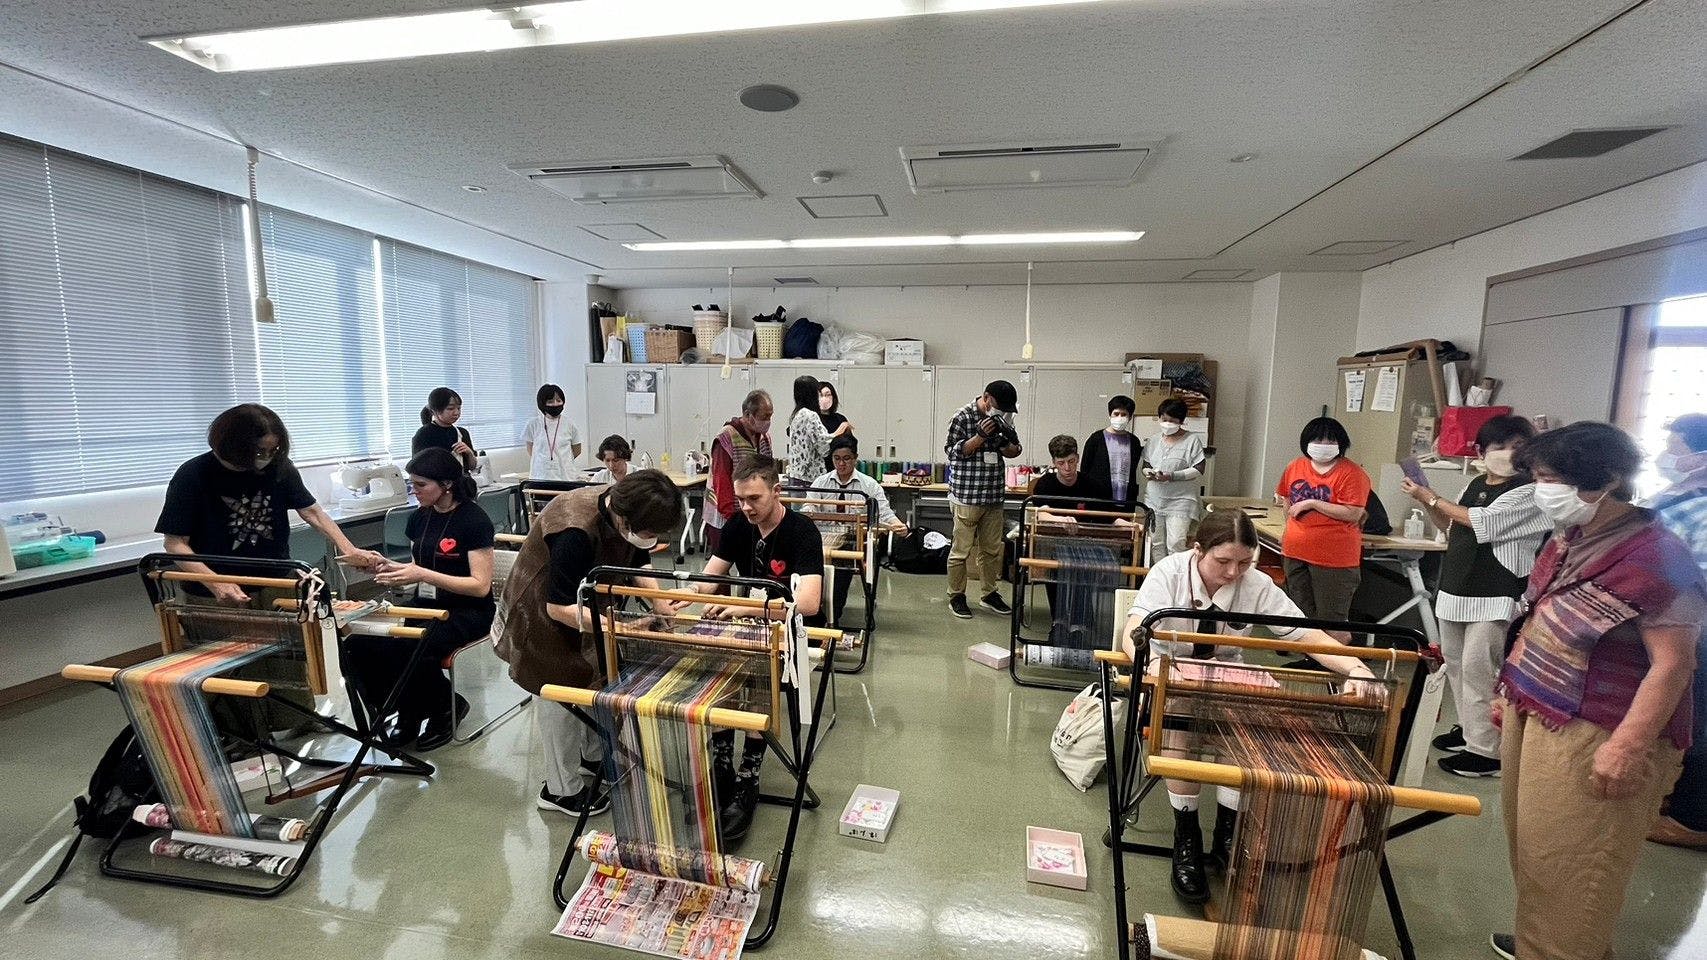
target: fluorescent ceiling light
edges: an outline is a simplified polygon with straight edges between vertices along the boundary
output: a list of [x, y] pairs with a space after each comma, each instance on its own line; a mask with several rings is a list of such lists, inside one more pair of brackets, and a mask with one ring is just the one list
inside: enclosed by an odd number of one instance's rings
[[556, 2], [180, 36], [144, 38], [155, 46], [215, 71], [269, 70], [303, 66], [372, 61], [516, 48], [716, 33], [978, 11], [1094, 2], [1098, 0], [771, 0], [576, 0]]
[[640, 252], [704, 251], [768, 249], [808, 249], [977, 245], [1034, 245], [1133, 242], [1144, 236], [1143, 231], [1097, 231], [1093, 232], [1053, 232], [961, 235], [881, 236], [845, 238], [808, 238], [792, 240], [667, 241], [623, 243], [624, 248]]

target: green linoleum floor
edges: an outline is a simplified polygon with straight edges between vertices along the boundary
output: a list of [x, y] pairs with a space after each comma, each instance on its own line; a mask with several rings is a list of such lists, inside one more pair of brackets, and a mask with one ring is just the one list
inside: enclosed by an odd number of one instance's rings
[[[812, 772], [825, 807], [804, 814], [779, 932], [759, 955], [773, 958], [906, 957], [1018, 958], [1113, 955], [1109, 858], [1099, 842], [1108, 820], [1102, 788], [1081, 795], [1052, 766], [1047, 740], [1070, 692], [1017, 688], [1006, 675], [966, 660], [965, 647], [981, 640], [1006, 642], [1007, 620], [980, 610], [971, 622], [949, 617], [940, 579], [891, 575], [881, 587], [879, 637], [870, 670], [839, 678], [839, 715]], [[357, 787], [299, 884], [275, 901], [254, 901], [103, 878], [89, 844], [58, 889], [33, 907], [21, 903], [57, 861], [69, 819], [67, 804], [123, 718], [112, 694], [87, 688], [0, 710], [0, 940], [8, 957], [264, 958], [634, 957], [554, 939], [547, 932], [557, 916], [548, 887], [572, 823], [534, 807], [542, 767], [532, 719], [527, 712], [472, 745], [447, 747], [430, 755], [440, 771], [431, 783], [403, 777]], [[1507, 928], [1512, 899], [1497, 804], [1498, 782], [1453, 779], [1430, 768], [1428, 786], [1477, 793], [1490, 811], [1480, 819], [1452, 819], [1391, 843], [1389, 851], [1421, 958], [1487, 957], [1487, 931]], [[1707, 958], [1707, 855], [1649, 845], [1642, 860], [1618, 934], [1619, 960]], [[1091, 889], [1081, 892], [1026, 884], [1022, 843], [1027, 824], [1079, 831], [1086, 837]], [[902, 805], [888, 843], [879, 845], [838, 836], [835, 819], [855, 785], [863, 782], [900, 789]], [[1132, 856], [1128, 873], [1133, 913], [1189, 913], [1168, 892], [1165, 861]], [[743, 853], [774, 853], [786, 822], [782, 809], [766, 807]], [[1397, 958], [1391, 926], [1379, 899], [1370, 915], [1369, 948]], [[1168, 842], [1165, 802], [1147, 803], [1141, 839]], [[786, 786], [773, 759], [764, 776], [772, 793]], [[494, 702], [514, 689], [495, 679]]]

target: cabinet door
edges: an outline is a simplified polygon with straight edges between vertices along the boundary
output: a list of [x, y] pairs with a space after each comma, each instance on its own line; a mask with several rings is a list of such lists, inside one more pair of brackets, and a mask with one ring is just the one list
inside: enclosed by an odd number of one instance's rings
[[709, 438], [707, 422], [709, 418], [709, 381], [716, 371], [701, 365], [672, 365], [666, 369], [665, 383], [662, 389], [667, 392], [669, 413], [667, 419], [668, 448], [675, 463], [685, 451], [699, 449], [700, 442]]
[[942, 447], [946, 434], [946, 413], [939, 418], [934, 370], [929, 367], [896, 367], [886, 368], [884, 377], [888, 403], [889, 443], [894, 448], [889, 456], [906, 461], [939, 462], [944, 458]]
[[994, 380], [1004, 379], [1015, 385], [1019, 410], [1014, 425], [1026, 450], [1022, 460], [1029, 462], [1032, 439], [1030, 427], [1032, 402], [1031, 384], [1023, 379], [1019, 368], [995, 367], [955, 367], [937, 366], [935, 370], [935, 418], [930, 460], [940, 462], [946, 459], [944, 448], [948, 423], [960, 408], [983, 394], [986, 385]]
[[1035, 448], [1041, 458], [1046, 458], [1045, 448], [1050, 438], [1060, 434], [1071, 435], [1082, 444], [1086, 437], [1107, 425], [1107, 403], [1116, 395], [1130, 395], [1129, 387], [1123, 382], [1123, 370], [1111, 367], [1105, 370], [1085, 369], [1039, 369], [1032, 374], [1034, 399], [1031, 436], [1028, 450]]
[[840, 403], [839, 411], [850, 420], [859, 445], [859, 457], [873, 460], [891, 457], [887, 446], [892, 442], [891, 408], [887, 396], [887, 382], [884, 369], [875, 367], [848, 367], [840, 369], [835, 377], [824, 377], [836, 383]]
[[722, 379], [722, 366], [711, 366], [707, 368], [707, 416], [702, 435], [696, 441], [695, 447], [708, 450], [711, 441], [725, 423], [741, 414], [741, 406], [748, 393], [755, 389], [752, 365], [731, 365], [729, 379]]
[[753, 388], [766, 390], [771, 396], [775, 410], [772, 440], [780, 455], [785, 440], [786, 428], [793, 412], [793, 382], [797, 376], [816, 372], [792, 365], [755, 364], [753, 368]]
[[588, 418], [584, 435], [589, 454], [596, 451], [597, 444], [606, 436], [615, 434], [627, 437], [629, 433], [625, 408], [626, 373], [630, 366], [621, 364], [587, 364], [585, 368], [587, 412]]
[[[662, 455], [669, 451], [670, 397], [666, 380], [667, 368], [663, 366], [628, 366], [629, 371], [649, 371], [655, 374], [658, 390], [654, 414], [626, 413], [624, 421], [624, 434], [629, 440], [634, 449], [634, 457], [637, 462], [642, 452], [650, 454], [653, 467], [662, 467]], [[626, 377], [623, 388], [626, 393]]]

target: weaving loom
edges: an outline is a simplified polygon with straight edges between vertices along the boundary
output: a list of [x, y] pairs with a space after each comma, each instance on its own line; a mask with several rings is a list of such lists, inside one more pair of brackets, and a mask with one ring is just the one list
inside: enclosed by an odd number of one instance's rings
[[[1120, 955], [1185, 960], [1367, 960], [1375, 955], [1363, 949], [1369, 908], [1377, 881], [1384, 892], [1404, 958], [1416, 957], [1383, 848], [1387, 840], [1455, 814], [1478, 815], [1476, 798], [1391, 784], [1421, 692], [1421, 636], [1406, 628], [1173, 608], [1150, 613], [1139, 632], [1137, 662], [1116, 651], [1099, 652], [1106, 698], [1124, 686], [1129, 697], [1127, 727], [1117, 751], [1112, 717], [1105, 713], [1109, 784], [1110, 831]], [[1144, 797], [1162, 777], [1240, 789], [1243, 802], [1225, 888], [1210, 921], [1147, 914], [1140, 925], [1127, 923], [1124, 855], [1130, 851], [1168, 857], [1170, 848], [1124, 840]], [[1331, 673], [1163, 655], [1151, 668], [1147, 638], [1179, 643], [1210, 644], [1289, 654], [1328, 654], [1365, 659], [1381, 679], [1353, 681]], [[1153, 629], [1169, 618], [1347, 631], [1406, 643], [1414, 649], [1351, 647]], [[1140, 726], [1147, 728], [1143, 761], [1148, 780], [1136, 796]], [[1423, 811], [1397, 825], [1388, 825], [1395, 807]]]
[[[134, 823], [113, 839], [100, 860], [103, 874], [229, 893], [272, 897], [289, 887], [302, 872], [345, 794], [359, 777], [389, 773], [431, 776], [432, 765], [392, 750], [397, 763], [365, 763], [368, 752], [378, 748], [370, 716], [388, 713], [396, 691], [382, 705], [351, 702], [353, 726], [302, 706], [332, 692], [328, 647], [358, 632], [420, 639], [422, 629], [398, 625], [400, 618], [442, 618], [442, 611], [403, 609], [375, 602], [330, 601], [318, 571], [300, 562], [152, 554], [139, 565], [161, 625], [162, 657], [125, 669], [70, 664], [61, 671], [65, 678], [106, 684], [119, 695], [162, 797], [158, 807], [139, 809]], [[313, 742], [293, 750], [273, 742], [264, 725], [250, 724], [259, 736], [251, 741], [218, 717], [256, 717], [263, 702], [288, 711], [318, 731], [356, 742], [354, 755], [340, 759], [324, 755], [328, 742]], [[262, 753], [261, 771], [287, 769], [264, 760], [269, 754], [290, 762], [292, 771], [315, 770], [312, 780], [252, 783], [246, 791], [267, 788], [264, 802], [296, 817], [256, 816], [226, 752], [232, 740]], [[256, 593], [252, 607], [218, 606], [185, 591], [184, 587], [231, 583]], [[176, 568], [183, 561], [201, 561], [227, 573], [189, 573]], [[264, 886], [227, 879], [237, 870], [268, 879]], [[166, 859], [214, 867], [212, 874], [204, 867], [168, 870]], [[298, 801], [328, 789], [332, 792], [317, 805]], [[146, 830], [170, 831], [149, 836], [147, 845], [130, 843]], [[122, 850], [143, 845], [151, 857], [138, 857]]]
[[[817, 739], [801, 732], [819, 721], [827, 682], [811, 698], [808, 642], [821, 642], [827, 651], [840, 632], [800, 627], [788, 589], [766, 580], [675, 574], [676, 590], [656, 590], [620, 585], [635, 576], [655, 576], [657, 571], [599, 567], [582, 584], [583, 605], [590, 610], [606, 680], [600, 690], [546, 685], [541, 697], [570, 705], [574, 714], [597, 729], [609, 747], [605, 777], [611, 783], [613, 832], [585, 834], [587, 815], [579, 817], [553, 884], [554, 900], [566, 910], [555, 932], [562, 936], [668, 955], [723, 958], [765, 943], [775, 931], [801, 810], [819, 805], [807, 779]], [[711, 739], [719, 730], [760, 733], [795, 783], [791, 797], [760, 794], [760, 802], [788, 807], [789, 819], [775, 865], [728, 855], [719, 835], [718, 800], [713, 789]], [[715, 604], [750, 609], [751, 619], [711, 620], [681, 611], [669, 616], [619, 610], [622, 600], [629, 598], [675, 601], [684, 610]], [[579, 893], [567, 896], [564, 885], [578, 851], [590, 866]], [[686, 589], [698, 582], [757, 592], [757, 597], [703, 594]], [[768, 885], [771, 904], [764, 928], [747, 933]]]
[[[875, 500], [864, 491], [833, 488], [806, 488], [781, 497], [781, 502], [814, 522], [818, 527], [824, 549], [825, 567], [823, 609], [831, 616], [830, 625], [843, 631], [843, 638], [837, 642], [834, 669], [842, 673], [858, 673], [867, 665], [876, 628], [875, 613], [876, 591], [880, 567], [877, 561], [877, 508]], [[850, 570], [864, 603], [862, 623], [856, 631], [834, 618], [835, 600], [834, 592], [840, 588], [835, 572], [839, 570]], [[859, 653], [849, 664], [847, 654], [854, 649]], [[832, 495], [824, 498], [810, 497], [813, 493]]]
[[526, 534], [540, 511], [557, 496], [578, 489], [601, 485], [590, 481], [568, 480], [549, 480], [527, 479], [517, 486], [515, 511], [517, 523], [517, 533]]
[[[1009, 673], [1018, 685], [1077, 690], [1084, 684], [1083, 674], [1096, 672], [1095, 652], [1106, 647], [1119, 611], [1113, 610], [1115, 590], [1136, 587], [1147, 571], [1150, 509], [1141, 505], [1124, 511], [1111, 502], [1033, 495], [1022, 504], [1012, 604]], [[1031, 590], [1042, 585], [1053, 599], [1052, 615], [1042, 638], [1029, 631]]]

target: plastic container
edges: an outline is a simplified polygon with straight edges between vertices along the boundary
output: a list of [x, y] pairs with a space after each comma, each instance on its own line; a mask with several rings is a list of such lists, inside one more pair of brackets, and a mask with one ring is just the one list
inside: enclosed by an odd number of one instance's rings
[[629, 348], [629, 362], [637, 364], [644, 364], [649, 362], [648, 355], [647, 334], [648, 328], [646, 324], [631, 323], [626, 326], [626, 336]]
[[775, 360], [782, 359], [784, 335], [786, 324], [774, 322], [755, 321], [754, 327], [756, 335], [757, 351], [757, 358], [763, 360]]
[[696, 342], [707, 350], [712, 349], [715, 338], [729, 325], [728, 314], [724, 311], [695, 311], [693, 317], [693, 331]]
[[1412, 540], [1422, 540], [1425, 535], [1425, 521], [1420, 508], [1414, 508], [1406, 519], [1403, 526], [1404, 538]]
[[23, 545], [14, 549], [13, 555], [17, 568], [24, 569], [59, 564], [87, 558], [95, 554], [96, 538], [83, 536], [68, 535]]

